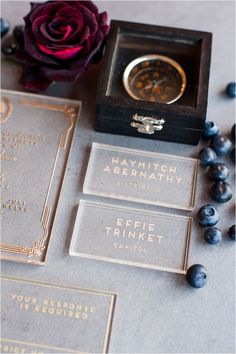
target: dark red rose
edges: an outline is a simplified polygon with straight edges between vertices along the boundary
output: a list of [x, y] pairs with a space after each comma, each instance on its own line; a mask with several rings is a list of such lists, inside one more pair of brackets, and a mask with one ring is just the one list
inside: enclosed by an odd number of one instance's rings
[[24, 18], [25, 23], [23, 40], [15, 54], [16, 59], [23, 63], [23, 72], [19, 82], [27, 88], [37, 91], [43, 91], [54, 81], [74, 81], [82, 75], [95, 60], [98, 56], [105, 38], [109, 30], [109, 26], [107, 20], [107, 13], [105, 12], [99, 14], [98, 9], [92, 1], [84, 1], [77, 0], [73, 1], [48, 1], [45, 3], [31, 3], [31, 10]]

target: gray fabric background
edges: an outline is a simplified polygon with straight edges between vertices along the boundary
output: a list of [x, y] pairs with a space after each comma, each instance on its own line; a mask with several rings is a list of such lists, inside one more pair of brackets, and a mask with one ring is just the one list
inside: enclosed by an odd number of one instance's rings
[[[203, 230], [194, 222], [189, 264], [202, 263], [209, 271], [209, 284], [198, 291], [187, 286], [184, 276], [83, 259], [69, 256], [68, 252], [75, 216], [76, 208], [82, 195], [82, 186], [88, 160], [90, 147], [93, 141], [159, 152], [196, 157], [201, 146], [189, 146], [134, 138], [109, 135], [94, 132], [94, 106], [95, 88], [99, 72], [102, 68], [102, 63], [91, 68], [89, 72], [75, 84], [57, 84], [45, 93], [49, 95], [79, 99], [84, 102], [78, 131], [66, 174], [46, 265], [41, 267], [6, 262], [2, 262], [2, 272], [5, 274], [100, 289], [118, 292], [118, 296], [110, 345], [110, 353], [233, 353], [235, 340], [234, 331], [235, 300], [234, 296], [235, 262], [234, 244], [225, 238], [219, 246], [210, 247], [202, 239]], [[227, 83], [234, 80], [235, 40], [234, 1], [97, 1], [100, 10], [108, 10], [109, 18], [202, 30], [213, 32], [213, 46], [208, 109], [208, 119], [216, 121], [224, 134], [228, 133], [234, 121], [234, 100], [227, 99], [222, 92]], [[28, 12], [29, 4], [24, 1], [2, 1], [2, 16], [9, 19], [12, 26], [22, 22], [21, 18]], [[2, 62], [2, 88], [23, 90], [17, 82], [20, 74], [20, 68], [14, 64]], [[200, 170], [197, 187], [196, 212], [201, 205], [211, 201], [207, 193], [209, 187], [204, 169]], [[219, 227], [225, 231], [234, 221], [234, 200], [219, 206], [221, 217]], [[164, 211], [160, 208], [117, 201], [117, 204]], [[231, 168], [231, 184], [234, 178], [233, 165], [227, 161]], [[86, 196], [86, 199], [99, 200], [95, 197]]]

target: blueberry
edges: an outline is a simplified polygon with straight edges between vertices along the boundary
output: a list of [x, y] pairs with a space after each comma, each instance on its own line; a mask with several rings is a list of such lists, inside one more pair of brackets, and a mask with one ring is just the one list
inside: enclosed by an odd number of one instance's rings
[[201, 207], [197, 215], [199, 223], [204, 226], [214, 226], [219, 220], [219, 214], [217, 209], [213, 205], [209, 205], [209, 204]]
[[202, 132], [203, 137], [207, 138], [211, 138], [215, 136], [219, 133], [219, 129], [217, 125], [213, 122], [209, 121], [207, 121], [204, 126]]
[[214, 137], [211, 145], [216, 154], [220, 156], [223, 156], [227, 154], [231, 151], [232, 145], [231, 141], [226, 137], [222, 135], [218, 135]]
[[208, 176], [212, 179], [216, 181], [223, 181], [227, 179], [229, 175], [229, 170], [227, 166], [223, 163], [216, 163], [209, 167], [208, 174]]
[[231, 98], [235, 98], [236, 96], [236, 83], [234, 82], [229, 82], [231, 83], [227, 84], [226, 88], [226, 92], [227, 96]]
[[228, 231], [228, 236], [229, 234], [230, 239], [235, 241], [236, 237], [235, 239], [235, 224], [231, 226]]
[[235, 149], [234, 147], [231, 151], [230, 155], [232, 162], [236, 163], [235, 162]]
[[235, 142], [235, 136], [236, 124], [234, 124], [231, 129], [231, 137], [234, 142]]
[[212, 164], [216, 161], [217, 157], [215, 152], [211, 147], [207, 147], [203, 149], [202, 149], [199, 154], [199, 157], [201, 165], [206, 166], [208, 166]]
[[198, 264], [194, 264], [196, 265], [193, 265], [187, 270], [186, 279], [190, 286], [194, 287], [195, 288], [200, 288], [206, 285], [208, 280], [208, 275], [206, 270], [203, 265]]
[[211, 192], [211, 196], [213, 199], [215, 201], [219, 203], [224, 203], [228, 201], [232, 198], [232, 190], [230, 184], [226, 183], [228, 182], [223, 182], [222, 181], [218, 182], [215, 182], [212, 187]]
[[13, 42], [6, 42], [5, 44], [4, 42], [2, 46], [1, 50], [2, 48], [2, 53], [7, 56], [9, 56], [13, 55], [16, 50], [16, 44]]
[[207, 243], [211, 245], [214, 245], [220, 243], [222, 239], [222, 231], [219, 229], [215, 227], [211, 227], [207, 229], [204, 234], [204, 238]]
[[6, 19], [2, 19], [1, 17], [0, 21], [1, 25], [1, 37], [2, 37], [6, 34], [8, 33], [10, 27], [9, 23]]

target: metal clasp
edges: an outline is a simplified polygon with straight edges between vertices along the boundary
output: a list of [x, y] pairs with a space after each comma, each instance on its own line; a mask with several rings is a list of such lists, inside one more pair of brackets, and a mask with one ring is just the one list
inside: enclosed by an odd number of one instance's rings
[[163, 129], [163, 124], [164, 126], [165, 120], [163, 119], [156, 119], [152, 117], [148, 117], [136, 114], [132, 116], [132, 117], [135, 122], [132, 122], [130, 123], [131, 127], [137, 128], [138, 132], [146, 134], [154, 134], [155, 131], [159, 131]]

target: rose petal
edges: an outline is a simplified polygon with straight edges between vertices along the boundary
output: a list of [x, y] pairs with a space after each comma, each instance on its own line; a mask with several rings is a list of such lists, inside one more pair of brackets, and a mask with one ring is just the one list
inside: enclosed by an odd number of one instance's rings
[[107, 25], [108, 23], [108, 16], [107, 12], [103, 12], [99, 14], [99, 21], [98, 21], [100, 25]]
[[41, 32], [43, 32], [42, 35], [45, 36], [46, 32], [48, 37], [52, 36], [53, 39], [54, 37], [54, 40], [59, 39], [60, 41], [63, 35], [62, 33], [58, 31], [54, 28], [53, 29], [52, 22], [48, 24], [45, 24], [47, 23], [41, 25], [40, 28]]
[[53, 57], [46, 55], [41, 51], [38, 48], [35, 44], [35, 40], [33, 39], [31, 35], [31, 31], [29, 28], [25, 28], [24, 35], [24, 50], [31, 55], [31, 56], [39, 61], [44, 63], [57, 65], [58, 63]]
[[84, 43], [90, 36], [90, 28], [86, 25], [79, 37], [78, 40], [78, 44], [80, 44], [80, 45]]
[[75, 32], [78, 33], [80, 32], [84, 25], [83, 22], [83, 17], [78, 18], [78, 16], [73, 16], [68, 20], [66, 20], [62, 17], [57, 16], [54, 20], [50, 22], [50, 26], [48, 28], [49, 32], [52, 36], [55, 30], [56, 36], [58, 38], [60, 32], [62, 38], [63, 34], [64, 36], [64, 31], [61, 29], [64, 27], [68, 25], [72, 27], [73, 29], [73, 35]]
[[87, 25], [83, 23], [83, 26], [79, 25], [75, 28], [73, 33], [71, 35], [69, 39], [70, 43], [73, 44], [81, 44], [88, 38], [90, 34], [90, 30], [88, 26]]
[[48, 34], [53, 36], [54, 39], [58, 38], [59, 39], [61, 38], [62, 34], [62, 33], [55, 28], [52, 24], [52, 22], [48, 24], [46, 24], [45, 29], [45, 30]]
[[96, 5], [91, 1], [90, 0], [88, 1], [79, 1], [78, 4], [79, 8], [81, 5], [85, 7], [92, 13], [96, 16], [97, 19], [98, 15], [98, 9]]
[[33, 12], [39, 7], [43, 4], [40, 3], [30, 3], [31, 8], [28, 14], [23, 17], [24, 20], [26, 24], [29, 24], [30, 22], [30, 17]]
[[84, 61], [82, 61], [80, 67], [75, 71], [73, 71], [69, 69], [57, 69], [46, 67], [44, 67], [41, 69], [44, 75], [47, 77], [52, 79], [52, 81], [68, 81], [73, 82], [81, 76], [87, 70], [87, 66], [85, 65]]
[[96, 5], [90, 0], [82, 0], [78, 1], [78, 0], [76, 1], [62, 1], [67, 5], [73, 7], [77, 10], [78, 8], [78, 11], [81, 6], [86, 7], [92, 14], [93, 12], [97, 19], [98, 15], [98, 9]]
[[71, 18], [72, 17], [76, 16], [77, 17], [81, 17], [81, 13], [73, 8], [73, 7], [66, 6], [64, 7], [59, 10], [58, 11], [56, 15], [60, 17], [62, 17], [66, 20]]
[[78, 26], [79, 26], [81, 30], [84, 24], [83, 22], [83, 18], [82, 16], [78, 17], [79, 16], [72, 15], [69, 19], [65, 19], [64, 17], [57, 16], [51, 23], [52, 28], [53, 28], [56, 30], [61, 32], [60, 27], [63, 26], [69, 25], [76, 30]]
[[42, 5], [38, 7], [32, 12], [34, 13], [31, 13], [29, 18], [32, 23], [33, 23], [34, 20], [43, 15], [47, 15], [51, 17], [54, 17], [58, 10], [66, 6], [64, 2], [62, 1], [49, 1], [45, 3], [40, 4]]
[[99, 14], [99, 27], [102, 31], [104, 35], [104, 37], [108, 34], [110, 26], [109, 27], [108, 20], [108, 16], [106, 12], [102, 12], [104, 13]]
[[32, 66], [23, 66], [22, 74], [19, 83], [25, 87], [25, 88], [38, 92], [44, 91], [52, 82], [51, 80], [41, 74], [43, 73], [40, 72], [40, 68], [36, 69], [35, 66], [31, 67]]
[[39, 61], [38, 61], [30, 56], [28, 53], [23, 50], [19, 48], [20, 49], [17, 49], [14, 55], [14, 59], [15, 59], [21, 63], [27, 65], [35, 66], [39, 66]]
[[31, 8], [30, 12], [34, 11], [35, 10], [40, 6], [43, 4], [39, 3], [30, 3]]
[[89, 39], [84, 42], [83, 47], [80, 53], [80, 54], [82, 57], [86, 55], [90, 50], [92, 42], [92, 38], [90, 37]]
[[99, 44], [97, 48], [96, 46], [93, 50], [89, 51], [88, 55], [84, 58], [71, 63], [71, 66], [68, 67], [68, 69], [63, 68], [47, 67], [45, 66], [41, 69], [44, 76], [48, 77], [50, 80], [55, 81], [76, 81], [88, 68], [93, 59], [94, 55], [98, 53], [100, 49], [101, 44], [104, 37], [102, 31], [99, 31], [99, 32], [96, 39]]
[[61, 26], [60, 28], [64, 33], [63, 40], [67, 40], [70, 35], [71, 34], [73, 30], [71, 26], [69, 25], [64, 25], [66, 26]]
[[43, 42], [47, 43], [47, 42], [41, 34], [40, 30], [40, 26], [43, 24], [46, 24], [49, 20], [50, 22], [50, 17], [46, 15], [42, 15], [44, 16], [41, 16], [33, 22], [32, 26], [32, 30], [33, 34], [35, 37], [37, 41]]
[[94, 14], [87, 10], [89, 9], [86, 8], [81, 6], [80, 8], [82, 15], [83, 13], [84, 22], [90, 29], [90, 33], [92, 34], [96, 32], [98, 28], [98, 25], [97, 20]]
[[59, 50], [54, 50], [42, 45], [43, 44], [37, 43], [38, 47], [45, 53], [59, 59], [64, 60], [70, 59], [74, 57], [80, 51], [82, 47], [80, 46], [68, 48], [66, 48]]
[[55, 43], [59, 43], [64, 44], [62, 43], [68, 42], [70, 36], [73, 30], [71, 26], [65, 26], [65, 32], [60, 34], [61, 38], [56, 38], [50, 35], [47, 30], [47, 26], [46, 24], [42, 24], [40, 27], [41, 36], [44, 38], [43, 43], [53, 42]]
[[57, 15], [58, 16], [54, 18], [56, 19], [52, 21], [53, 23], [53, 25], [55, 21], [59, 22], [58, 19], [59, 16], [62, 20], [60, 24], [62, 23], [71, 25], [74, 29], [75, 32], [78, 32], [82, 30], [84, 25], [84, 21], [83, 16], [84, 15], [79, 12], [75, 12], [75, 10], [73, 9], [66, 9], [66, 11], [63, 7], [63, 11], [59, 11]]

